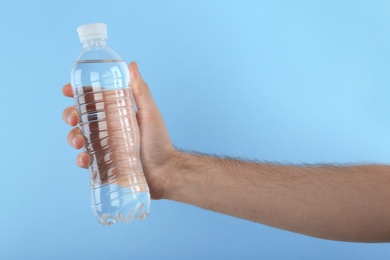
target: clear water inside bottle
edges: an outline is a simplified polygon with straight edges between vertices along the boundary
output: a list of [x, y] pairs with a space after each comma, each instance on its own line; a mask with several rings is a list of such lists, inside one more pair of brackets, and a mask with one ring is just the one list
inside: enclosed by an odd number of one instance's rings
[[91, 204], [94, 215], [103, 225], [110, 225], [120, 221], [129, 222], [135, 219], [144, 219], [150, 212], [150, 196], [140, 159], [140, 144], [139, 133], [131, 90], [129, 86], [129, 74], [126, 64], [120, 60], [83, 60], [76, 62], [73, 71], [73, 80], [74, 94], [79, 115], [79, 127], [84, 137], [85, 143], [85, 150], [89, 154], [91, 163], [89, 167], [91, 180]]
[[91, 188], [91, 204], [93, 213], [100, 223], [104, 225], [111, 225], [116, 223], [119, 221], [126, 223], [136, 220], [143, 219], [148, 216], [150, 208], [150, 196], [148, 192], [134, 192], [131, 187], [122, 187], [116, 184], [108, 184], [95, 188]]

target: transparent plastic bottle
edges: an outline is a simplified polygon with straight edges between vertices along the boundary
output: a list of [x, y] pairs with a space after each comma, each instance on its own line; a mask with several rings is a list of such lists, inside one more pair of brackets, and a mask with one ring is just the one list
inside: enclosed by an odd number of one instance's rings
[[145, 219], [150, 212], [150, 195], [140, 160], [140, 139], [139, 132], [130, 85], [130, 77], [127, 65], [116, 52], [107, 46], [107, 25], [99, 23], [83, 25], [77, 28], [78, 35], [84, 48], [73, 65], [71, 76], [71, 82], [74, 93], [75, 102], [79, 115], [79, 127], [84, 137], [85, 143], [85, 151], [90, 155], [90, 164], [89, 169], [90, 173], [91, 205], [93, 213], [100, 223], [104, 225], [112, 225], [119, 221], [126, 223], [136, 219]]

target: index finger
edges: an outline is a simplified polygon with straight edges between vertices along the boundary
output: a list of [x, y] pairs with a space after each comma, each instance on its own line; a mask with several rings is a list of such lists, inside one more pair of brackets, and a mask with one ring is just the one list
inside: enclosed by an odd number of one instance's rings
[[63, 85], [62, 91], [65, 96], [70, 97], [74, 97], [73, 90], [73, 89], [70, 83], [66, 84], [64, 87]]

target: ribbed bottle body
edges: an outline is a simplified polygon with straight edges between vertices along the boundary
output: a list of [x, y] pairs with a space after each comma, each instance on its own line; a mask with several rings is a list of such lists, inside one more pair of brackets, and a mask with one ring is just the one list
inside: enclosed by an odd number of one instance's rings
[[[134, 106], [134, 102], [129, 84], [130, 78], [127, 66], [114, 52], [106, 46], [84, 50], [75, 63], [72, 70], [72, 83], [76, 105], [79, 115], [79, 127], [86, 143], [84, 147], [90, 158], [90, 164], [89, 169], [90, 173], [91, 201], [92, 211], [102, 225], [111, 225], [118, 221], [129, 222], [134, 219], [144, 219], [150, 212], [150, 199], [149, 190], [144, 176], [140, 159], [140, 136]], [[84, 56], [90, 58], [95, 55], [96, 59], [83, 59]], [[94, 55], [86, 52], [91, 51]]]

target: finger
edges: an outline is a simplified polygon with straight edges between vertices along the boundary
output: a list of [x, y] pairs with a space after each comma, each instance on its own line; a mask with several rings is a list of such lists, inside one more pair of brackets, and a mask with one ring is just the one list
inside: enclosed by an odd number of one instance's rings
[[89, 164], [90, 164], [90, 160], [88, 154], [85, 152], [81, 153], [76, 157], [76, 163], [78, 167], [83, 168], [88, 168]]
[[68, 124], [72, 126], [76, 126], [78, 123], [78, 121], [79, 119], [77, 110], [75, 106], [72, 106], [65, 108], [62, 115], [63, 120]]
[[70, 145], [76, 149], [79, 149], [83, 147], [84, 145], [84, 139], [82, 135], [81, 134], [80, 129], [76, 127], [77, 128], [74, 128], [69, 132], [67, 136], [67, 140]]
[[149, 88], [145, 81], [143, 80], [138, 68], [137, 63], [133, 62], [129, 65], [129, 69], [131, 76], [131, 86], [134, 99], [138, 110], [144, 112], [148, 112], [146, 111], [152, 112], [158, 110], [157, 105], [156, 105], [152, 96]]
[[65, 87], [64, 85], [62, 89], [63, 95], [64, 95], [68, 97], [74, 97], [73, 89], [70, 83], [66, 84]]

